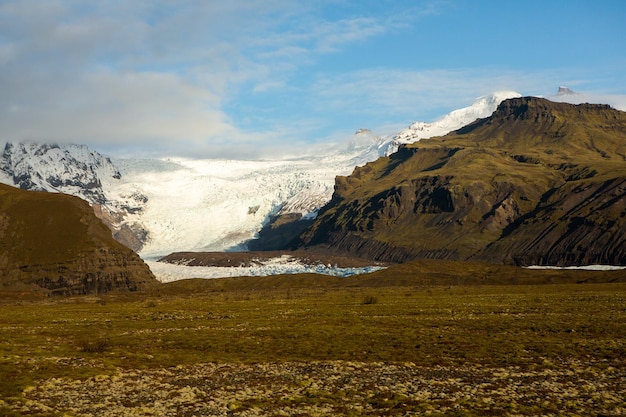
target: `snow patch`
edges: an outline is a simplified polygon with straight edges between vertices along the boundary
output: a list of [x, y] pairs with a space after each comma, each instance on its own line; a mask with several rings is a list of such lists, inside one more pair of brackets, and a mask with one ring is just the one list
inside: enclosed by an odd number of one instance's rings
[[573, 266], [564, 267], [550, 266], [540, 266], [535, 265], [531, 266], [524, 267], [530, 269], [540, 269], [563, 270], [583, 270], [600, 271], [604, 271], [621, 270], [626, 269], [626, 266], [602, 265], [595, 265]]

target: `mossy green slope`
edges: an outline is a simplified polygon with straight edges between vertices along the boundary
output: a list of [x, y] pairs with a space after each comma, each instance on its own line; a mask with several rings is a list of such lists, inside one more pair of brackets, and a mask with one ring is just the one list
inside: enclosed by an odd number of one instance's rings
[[446, 136], [418, 142], [400, 149], [397, 153], [355, 169], [351, 176], [337, 178], [333, 199], [322, 211], [313, 225], [301, 235], [299, 244], [306, 247], [327, 248], [376, 260], [395, 261], [424, 258], [478, 260], [498, 263], [574, 265], [593, 263], [626, 264], [626, 114], [603, 105], [553, 103], [545, 99], [526, 97], [504, 101], [491, 117], [480, 120]]
[[97, 218], [89, 205], [78, 198], [62, 194], [26, 191], [0, 184], [0, 290], [8, 291], [40, 289], [43, 293], [76, 294], [103, 292], [115, 289], [135, 290], [156, 282], [150, 270], [136, 254], [114, 240], [109, 229]]

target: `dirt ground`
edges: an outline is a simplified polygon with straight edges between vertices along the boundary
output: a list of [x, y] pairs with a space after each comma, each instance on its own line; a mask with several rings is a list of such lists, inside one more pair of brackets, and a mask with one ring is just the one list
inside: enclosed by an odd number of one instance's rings
[[544, 363], [534, 371], [517, 367], [447, 366], [417, 366], [411, 363], [396, 364], [331, 361], [306, 363], [296, 362], [251, 364], [210, 363], [162, 369], [122, 371], [115, 375], [94, 377], [86, 380], [51, 379], [24, 391], [28, 400], [18, 411], [25, 413], [59, 411], [80, 415], [116, 417], [129, 415], [154, 416], [319, 416], [448, 415], [478, 416], [489, 415], [523, 416], [528, 415], [561, 416], [611, 416], [626, 415], [626, 374], [624, 369], [580, 362]]

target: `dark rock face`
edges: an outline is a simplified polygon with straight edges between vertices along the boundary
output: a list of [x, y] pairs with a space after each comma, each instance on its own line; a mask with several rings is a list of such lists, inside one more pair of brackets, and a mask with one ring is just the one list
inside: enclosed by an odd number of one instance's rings
[[[479, 254], [475, 257], [482, 260], [498, 252], [510, 254], [504, 261], [521, 265], [535, 264], [564, 266], [571, 265], [603, 264], [626, 265], [626, 224], [623, 219], [626, 214], [626, 176], [599, 182], [588, 182], [583, 185], [568, 183], [556, 190], [539, 203], [536, 209], [519, 218], [505, 229], [501, 238], [485, 249], [484, 254]], [[553, 220], [540, 222], [534, 219]]]
[[97, 218], [89, 205], [79, 198], [62, 194], [25, 191], [0, 184], [0, 289], [7, 291], [18, 288], [38, 289], [53, 295], [69, 295], [103, 293], [113, 290], [136, 291], [158, 283], [145, 263], [131, 250], [114, 240], [109, 229]]
[[273, 216], [268, 223], [261, 230], [256, 239], [249, 240], [246, 244], [249, 251], [267, 251], [282, 250], [289, 247], [289, 244], [303, 231], [312, 223], [312, 220], [302, 219], [301, 213], [289, 213], [281, 215]]
[[358, 168], [348, 177], [338, 177], [332, 201], [322, 210], [313, 225], [302, 234], [294, 247], [329, 250], [380, 261], [400, 262], [421, 258], [473, 260], [522, 265], [566, 265], [603, 264], [626, 265], [626, 114], [603, 105], [572, 105], [527, 97], [504, 101], [491, 117], [477, 121], [444, 137], [421, 141], [401, 149], [398, 153]]

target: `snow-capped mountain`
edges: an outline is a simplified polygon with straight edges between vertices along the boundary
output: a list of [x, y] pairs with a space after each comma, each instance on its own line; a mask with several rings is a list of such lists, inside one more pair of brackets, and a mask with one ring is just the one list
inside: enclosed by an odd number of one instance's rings
[[6, 143], [0, 158], [1, 175], [18, 187], [24, 189], [53, 192], [61, 192], [78, 196], [92, 203], [103, 204], [107, 201], [102, 188], [102, 180], [119, 180], [122, 176], [110, 160], [82, 145], [57, 145], [26, 143]]
[[134, 192], [109, 194], [109, 190], [119, 188], [123, 182], [121, 173], [109, 158], [105, 157], [83, 145], [66, 145], [7, 142], [0, 157], [0, 182], [29, 190], [65, 193], [77, 196], [87, 201], [93, 206], [96, 213], [112, 230], [116, 238], [134, 249], [139, 249], [146, 232], [137, 221], [136, 217], [140, 214], [146, 201], [145, 197], [135, 190]]
[[496, 109], [501, 102], [507, 99], [521, 97], [519, 93], [512, 91], [501, 91], [477, 98], [472, 105], [453, 111], [446, 115], [431, 123], [416, 121], [406, 129], [396, 134], [394, 138], [383, 146], [384, 154], [388, 155], [397, 151], [398, 147], [403, 144], [412, 143], [419, 140], [444, 135], [460, 128], [478, 119], [490, 116]]
[[318, 209], [328, 202], [332, 196], [336, 175], [349, 175], [355, 167], [389, 154], [402, 144], [447, 133], [479, 118], [489, 116], [504, 99], [521, 96], [514, 92], [500, 92], [479, 98], [470, 106], [453, 112], [432, 123], [417, 122], [397, 135], [380, 137], [365, 129], [358, 130], [344, 150], [301, 159], [269, 161], [213, 160], [195, 160], [173, 159], [165, 161], [116, 161], [125, 179], [124, 185], [140, 190], [148, 198], [141, 221], [150, 234], [150, 238], [140, 253], [145, 258], [154, 258], [174, 251], [189, 250], [244, 250], [246, 241], [254, 239], [261, 228], [271, 217], [278, 214], [299, 213], [305, 218], [314, 217]]
[[559, 86], [556, 96], [563, 96], [576, 95], [579, 93], [577, 93], [571, 89], [565, 86]]
[[478, 99], [470, 106], [453, 112], [432, 123], [416, 122], [396, 135], [379, 137], [366, 129], [359, 130], [343, 150], [301, 159], [253, 161], [236, 160], [140, 159], [110, 160], [84, 146], [68, 145], [7, 144], [0, 159], [0, 181], [23, 188], [69, 193], [88, 200], [113, 229], [118, 240], [126, 238], [144, 259], [152, 259], [177, 251], [200, 250], [245, 250], [245, 242], [255, 238], [261, 227], [277, 214], [298, 213], [310, 219], [332, 196], [336, 175], [349, 175], [355, 167], [396, 151], [399, 145], [448, 133], [480, 118], [489, 116], [503, 99], [521, 96], [514, 92], [499, 92]]

